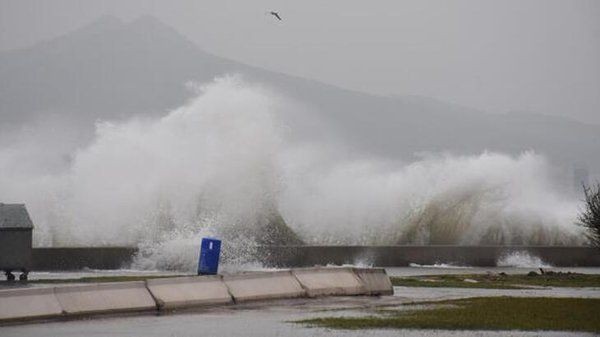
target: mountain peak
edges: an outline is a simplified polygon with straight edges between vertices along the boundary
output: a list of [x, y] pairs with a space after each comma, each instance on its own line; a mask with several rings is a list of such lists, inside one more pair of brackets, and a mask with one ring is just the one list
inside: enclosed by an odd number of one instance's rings
[[99, 17], [95, 20], [77, 30], [77, 32], [87, 32], [91, 33], [102, 32], [118, 29], [124, 26], [123, 21], [112, 15], [106, 14]]
[[150, 35], [156, 38], [167, 38], [179, 40], [183, 41], [184, 40], [188, 43], [190, 43], [189, 40], [175, 29], [154, 16], [145, 15], [140, 17], [139, 17], [128, 23], [124, 25], [123, 30], [128, 31], [141, 33], [146, 35]]
[[150, 15], [143, 15], [133, 20], [128, 24], [132, 25], [136, 25], [155, 26], [170, 27], [159, 19], [154, 16]]

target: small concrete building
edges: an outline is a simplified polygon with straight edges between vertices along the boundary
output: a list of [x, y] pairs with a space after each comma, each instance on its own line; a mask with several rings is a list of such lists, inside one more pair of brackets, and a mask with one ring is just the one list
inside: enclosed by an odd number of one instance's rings
[[11, 281], [16, 277], [11, 273], [14, 271], [21, 271], [20, 280], [27, 280], [27, 276], [32, 264], [32, 236], [33, 224], [31, 220], [24, 204], [8, 204], [0, 203], [0, 270], [4, 271], [8, 280]]

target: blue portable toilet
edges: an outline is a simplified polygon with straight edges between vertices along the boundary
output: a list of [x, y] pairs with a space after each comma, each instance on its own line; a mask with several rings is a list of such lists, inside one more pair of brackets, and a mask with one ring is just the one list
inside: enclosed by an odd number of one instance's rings
[[201, 246], [198, 265], [198, 275], [213, 275], [217, 274], [220, 254], [221, 241], [217, 239], [213, 238], [203, 238], [201, 242]]

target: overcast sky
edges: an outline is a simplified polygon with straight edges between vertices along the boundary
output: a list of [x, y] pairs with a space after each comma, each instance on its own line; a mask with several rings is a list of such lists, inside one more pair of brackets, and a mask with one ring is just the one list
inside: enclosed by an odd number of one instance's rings
[[[600, 125], [600, 1], [534, 0], [490, 1], [478, 0], [410, 1], [294, 0], [212, 1], [192, 0], [188, 1], [108, 0], [97, 1], [63, 0], [44, 1], [0, 0], [0, 51], [29, 46], [39, 41], [64, 34], [90, 22], [106, 13], [128, 21], [146, 14], [155, 16], [170, 25], [209, 52], [261, 67], [322, 81], [343, 87], [383, 95], [420, 95], [433, 97], [494, 112], [517, 110], [567, 116]], [[284, 20], [280, 23], [265, 13], [270, 10], [278, 10]]]

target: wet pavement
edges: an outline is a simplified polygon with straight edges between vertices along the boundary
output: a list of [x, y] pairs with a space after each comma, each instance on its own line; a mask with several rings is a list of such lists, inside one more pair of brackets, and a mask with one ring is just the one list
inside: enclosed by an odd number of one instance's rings
[[69, 279], [88, 277], [100, 277], [123, 276], [150, 276], [173, 275], [179, 275], [187, 273], [168, 271], [164, 271], [148, 270], [150, 271], [140, 270], [123, 269], [113, 270], [101, 270], [85, 269], [87, 270], [71, 271], [46, 271], [38, 272], [34, 271], [29, 274], [29, 280], [35, 280], [48, 279], [52, 280]]
[[[44, 287], [61, 285], [56, 280], [67, 279], [74, 279], [86, 277], [134, 276], [152, 276], [183, 275], [188, 273], [183, 272], [165, 271], [153, 271], [122, 269], [116, 270], [98, 270], [86, 269], [88, 270], [70, 271], [52, 271], [32, 272], [28, 275], [30, 280], [53, 280], [53, 283], [37, 283], [9, 282], [4, 281], [3, 275], [0, 275], [0, 289], [20, 287]], [[459, 267], [442, 265], [440, 266], [389, 267], [385, 269], [389, 276], [412, 276], [425, 275], [485, 273], [489, 272], [498, 273], [503, 272], [509, 274], [525, 274], [531, 271], [540, 271], [535, 267], [524, 268], [506, 267]], [[584, 267], [556, 268], [543, 268], [547, 271], [564, 272], [573, 272], [589, 274], [600, 274], [600, 267]], [[275, 269], [254, 269], [258, 271], [273, 270]], [[233, 270], [228, 273], [234, 273]]]
[[[600, 298], [600, 288], [555, 288], [511, 290], [507, 289], [433, 288], [403, 287], [394, 287], [395, 296], [375, 297], [336, 297], [313, 299], [300, 299], [281, 301], [256, 303], [166, 314], [118, 317], [105, 317], [90, 319], [8, 326], [0, 327], [0, 337], [91, 336], [158, 336], [162, 337], [207, 336], [405, 336], [413, 337], [430, 336], [440, 337], [445, 336], [524, 336], [594, 336], [594, 334], [558, 332], [486, 331], [408, 330], [368, 330], [352, 331], [312, 328], [289, 322], [302, 319], [327, 316], [351, 316], [372, 315], [376, 309], [396, 307], [401, 304], [416, 301], [429, 301], [484, 296], [523, 296]], [[401, 276], [456, 273], [483, 273], [488, 272], [525, 273], [536, 268], [464, 268], [415, 267], [411, 268], [387, 268], [388, 275]], [[64, 272], [32, 273], [33, 279], [50, 279], [98, 276], [159, 275], [172, 274], [167, 272], [146, 272], [122, 270], [116, 271], [88, 271]], [[553, 268], [554, 271], [566, 271], [586, 273], [600, 273], [600, 268]]]
[[351, 331], [307, 327], [291, 321], [326, 316], [358, 316], [372, 314], [376, 308], [395, 306], [406, 301], [405, 299], [389, 296], [381, 298], [353, 297], [341, 298], [303, 299], [230, 307], [222, 307], [201, 311], [154, 315], [123, 317], [107, 317], [84, 320], [44, 323], [0, 327], [0, 337], [35, 337], [58, 336], [66, 337], [85, 336], [105, 337], [112, 336], [176, 337], [197, 336], [258, 336], [262, 337], [279, 336], [405, 336], [409, 337], [476, 336], [486, 337], [507, 336], [523, 337], [544, 336], [593, 336], [593, 334], [540, 331], [536, 332], [508, 331], [459, 331], [437, 330], [387, 330], [383, 329]]
[[[36, 272], [34, 271], [29, 273], [29, 281], [49, 280], [53, 282], [45, 283], [31, 283], [18, 281], [8, 282], [0, 274], [0, 290], [5, 289], [29, 287], [55, 287], [65, 283], [61, 283], [60, 280], [69, 280], [81, 278], [96, 277], [136, 276], [169, 276], [184, 275], [187, 273], [168, 271], [149, 271], [124, 269], [114, 270], [96, 270], [86, 269], [88, 270], [70, 271], [48, 271]], [[68, 284], [72, 285], [77, 283], [69, 282]]]
[[600, 298], [600, 288], [560, 288], [556, 287], [552, 288], [530, 289], [491, 289], [469, 288], [437, 288], [415, 287], [394, 287], [395, 296], [414, 301], [433, 301], [474, 297], [508, 296], [513, 297], [552, 297], [571, 298], [575, 297], [584, 298]]
[[[539, 272], [539, 267], [462, 267], [441, 265], [439, 266], [425, 266], [403, 267], [389, 267], [385, 268], [388, 275], [391, 276], [409, 276], [428, 275], [451, 274], [483, 274], [489, 272], [498, 273], [503, 272], [509, 274], [526, 274], [531, 271]], [[588, 274], [600, 274], [600, 267], [553, 267], [549, 268], [543, 268], [544, 271], [565, 272], [572, 272]]]
[[[509, 274], [525, 274], [531, 271], [539, 272], [538, 267], [459, 267], [453, 266], [442, 265], [438, 266], [389, 267], [385, 268], [388, 276], [410, 276], [425, 275], [448, 274], [466, 274], [477, 273], [481, 274], [489, 272], [499, 273], [502, 272]], [[130, 276], [145, 276], [176, 275], [189, 274], [185, 272], [149, 270], [117, 269], [119, 270], [103, 270], [85, 269], [74, 271], [32, 271], [29, 275], [30, 280], [50, 279], [51, 280], [70, 279], [86, 277]], [[572, 272], [590, 274], [600, 274], [600, 267], [554, 267], [550, 268], [544, 268], [545, 271], [566, 272]], [[257, 268], [251, 270], [262, 271], [271, 271], [276, 269], [265, 269]], [[0, 275], [0, 285], [5, 283], [1, 274]], [[234, 269], [228, 273], [235, 273]], [[248, 271], [247, 268], [242, 271]]]

